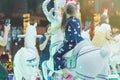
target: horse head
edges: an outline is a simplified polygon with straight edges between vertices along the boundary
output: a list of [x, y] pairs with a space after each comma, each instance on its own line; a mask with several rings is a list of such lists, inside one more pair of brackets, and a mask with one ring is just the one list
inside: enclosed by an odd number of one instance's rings
[[[64, 6], [66, 2], [65, 0], [54, 0], [54, 7], [52, 8], [48, 11], [47, 6], [50, 2], [51, 1], [53, 0], [45, 0], [42, 5], [42, 8], [45, 15], [48, 20], [51, 24], [51, 27], [55, 27], [59, 25], [59, 22], [60, 24], [62, 19], [61, 10]], [[56, 31], [51, 33], [55, 34], [51, 36], [51, 44], [55, 42], [59, 41], [63, 39], [63, 35], [60, 28]], [[60, 37], [58, 39], [58, 34]], [[60, 33], [61, 35], [59, 35]]]
[[28, 22], [28, 25], [26, 29], [25, 38], [25, 47], [27, 48], [31, 48], [35, 47], [36, 43], [36, 37], [37, 33], [36, 29], [37, 23], [33, 24], [35, 25], [30, 25]]
[[[61, 14], [61, 8], [64, 7], [66, 1], [64, 0], [54, 0], [54, 8], [51, 8], [50, 11], [48, 11], [47, 6], [51, 0], [45, 0], [42, 5], [42, 7], [43, 11], [47, 18], [50, 23], [52, 24], [57, 21], [61, 21], [61, 17], [62, 19]], [[54, 12], [54, 16], [53, 14]]]

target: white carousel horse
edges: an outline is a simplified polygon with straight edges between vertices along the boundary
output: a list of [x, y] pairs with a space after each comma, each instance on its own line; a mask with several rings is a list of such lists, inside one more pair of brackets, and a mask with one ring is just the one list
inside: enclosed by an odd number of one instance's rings
[[[116, 68], [116, 64], [120, 64], [120, 53], [119, 55], [120, 51], [120, 34], [119, 34], [115, 36], [116, 41], [109, 41], [104, 45], [107, 46], [105, 45], [109, 46], [110, 52], [109, 56], [110, 54], [109, 59], [109, 63], [112, 69], [111, 71], [110, 69], [109, 78], [111, 78], [111, 76], [115, 75], [118, 80], [120, 80], [120, 78], [118, 74], [118, 72]], [[81, 36], [82, 34], [82, 37], [88, 41], [90, 40], [88, 31], [82, 31]], [[109, 47], [104, 47], [107, 48]], [[107, 52], [106, 54], [108, 54]], [[114, 74], [113, 75], [113, 73], [114, 73]]]
[[114, 72], [118, 79], [119, 80], [120, 80], [120, 78], [118, 74], [118, 72], [116, 68], [116, 64], [120, 64], [120, 34], [118, 35], [116, 35], [115, 38], [117, 41], [111, 41], [109, 45], [111, 46], [111, 50], [110, 61], [110, 65], [112, 69], [113, 72], [110, 73], [112, 74]]
[[[76, 47], [72, 50], [70, 51], [66, 54], [64, 56], [67, 61], [67, 66], [69, 73], [71, 73], [73, 76], [73, 80], [96, 80], [94, 79], [99, 78], [99, 80], [107, 80], [108, 76], [109, 66], [107, 63], [108, 63], [108, 59], [107, 61], [109, 54], [106, 53], [109, 53], [109, 48], [108, 46], [103, 47], [102, 49], [94, 47], [93, 45], [86, 40], [81, 41], [83, 42], [78, 43]], [[107, 50], [106, 48], [107, 47]], [[75, 79], [76, 78], [78, 79]]]
[[[65, 4], [65, 0], [54, 0], [54, 8], [51, 8], [50, 12], [49, 10], [48, 12], [47, 7], [48, 3], [52, 0], [46, 0], [43, 2], [42, 9], [43, 7], [43, 11], [46, 16], [48, 20], [51, 24], [51, 28], [52, 28], [56, 27], [59, 23], [61, 23], [62, 16], [61, 15], [61, 9]], [[54, 72], [54, 67], [53, 56], [59, 43], [59, 42], [63, 41], [63, 33], [62, 33], [60, 28], [52, 34], [55, 34], [51, 36], [51, 40], [50, 53], [50, 57], [48, 61], [44, 61], [42, 64], [43, 75], [45, 79], [45, 80], [49, 80], [46, 78], [48, 77], [47, 70], [49, 70], [53, 72]], [[57, 72], [62, 74], [62, 71], [57, 71]], [[54, 16], [53, 14], [54, 11]]]
[[[111, 50], [110, 53], [109, 59], [109, 63], [112, 69], [111, 71], [110, 69], [109, 77], [112, 77], [110, 76], [115, 75], [116, 76], [118, 80], [120, 80], [120, 78], [118, 74], [118, 72], [116, 68], [116, 65], [119, 64], [120, 64], [120, 34], [119, 34], [115, 36], [116, 41], [108, 41], [105, 45], [109, 46], [110, 50]], [[89, 32], [87, 31], [83, 31], [82, 30], [81, 35], [85, 40], [90, 41], [90, 39]], [[107, 46], [106, 48], [108, 48]], [[107, 52], [106, 54], [108, 54]], [[113, 73], [114, 73], [114, 74], [113, 75]]]
[[23, 47], [19, 50], [18, 51], [15, 55], [14, 58], [14, 68], [15, 80], [25, 80], [23, 79], [28, 80], [34, 80], [38, 77], [40, 77], [41, 79], [42, 80], [40, 73], [39, 72], [39, 66], [38, 68], [39, 64], [39, 57], [38, 52], [36, 46], [36, 40], [37, 34], [36, 29], [37, 23], [36, 23], [33, 25], [28, 24], [28, 26], [26, 30], [26, 34], [21, 36], [24, 37], [25, 37], [25, 46]]

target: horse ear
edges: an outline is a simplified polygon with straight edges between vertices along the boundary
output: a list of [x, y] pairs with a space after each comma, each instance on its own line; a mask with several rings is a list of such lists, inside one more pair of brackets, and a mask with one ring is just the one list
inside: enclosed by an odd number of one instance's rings
[[35, 22], [34, 27], [37, 27], [37, 23], [36, 24]]

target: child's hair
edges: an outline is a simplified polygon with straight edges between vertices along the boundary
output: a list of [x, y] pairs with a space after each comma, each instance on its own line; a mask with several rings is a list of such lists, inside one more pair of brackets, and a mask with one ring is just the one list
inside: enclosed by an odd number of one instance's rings
[[107, 23], [106, 19], [108, 19], [108, 16], [106, 15], [101, 15], [100, 20], [100, 24], [99, 22], [100, 26], [102, 23]]
[[71, 15], [75, 14], [74, 13], [75, 7], [75, 3], [68, 3], [65, 8], [65, 13]]
[[76, 7], [74, 3], [69, 3], [67, 4], [66, 4], [64, 13], [63, 14], [61, 26], [62, 27], [60, 28], [65, 30], [66, 28], [67, 22], [67, 18], [66, 14], [73, 15], [74, 13], [74, 11]]

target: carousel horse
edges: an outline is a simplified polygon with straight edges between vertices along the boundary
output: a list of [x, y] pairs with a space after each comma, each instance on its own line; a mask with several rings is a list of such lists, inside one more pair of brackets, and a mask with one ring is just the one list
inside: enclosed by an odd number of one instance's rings
[[[120, 78], [117, 71], [116, 66], [118, 64], [120, 64], [120, 58], [119, 60], [120, 56], [120, 53], [119, 55], [120, 51], [120, 34], [119, 34], [115, 36], [115, 40], [117, 41], [108, 41], [104, 46], [105, 51], [109, 46], [110, 51], [108, 52], [110, 52], [109, 56], [108, 60], [109, 58], [109, 65], [111, 66], [112, 70], [111, 69], [109, 75], [112, 75], [114, 73], [116, 76], [118, 80], [120, 80]], [[84, 38], [84, 40], [85, 38], [88, 42], [89, 40], [88, 32], [84, 31], [86, 32], [82, 32], [81, 34]], [[106, 54], [108, 54], [107, 52]], [[105, 48], [105, 46], [106, 46], [106, 47]], [[109, 76], [109, 78], [110, 78], [110, 77]]]
[[[77, 46], [73, 49], [64, 55], [64, 59], [65, 58], [67, 62], [67, 66], [69, 73], [73, 75], [73, 80], [96, 80], [94, 79], [99, 78], [101, 80], [107, 80], [108, 78], [109, 65], [106, 63], [108, 63], [108, 59], [107, 61], [109, 54], [107, 53], [110, 53], [109, 48], [109, 46], [106, 46], [101, 49], [94, 46], [86, 40], [83, 41], [77, 44]], [[58, 48], [59, 50], [60, 45]]]
[[118, 41], [112, 41], [108, 44], [111, 46], [111, 53], [109, 61], [110, 59], [110, 65], [112, 69], [111, 72], [112, 75], [113, 73], [117, 76], [118, 80], [120, 80], [120, 78], [118, 74], [118, 72], [116, 68], [116, 65], [119, 64], [120, 64], [120, 34], [119, 34], [115, 36], [115, 39]]
[[[64, 56], [67, 62], [68, 65], [67, 64], [68, 71], [74, 76], [76, 77], [72, 79], [74, 80], [78, 80], [76, 79], [83, 80], [92, 80], [96, 79], [96, 77], [102, 80], [107, 80], [108, 74], [108, 64], [107, 60], [108, 54], [105, 53], [109, 53], [109, 49], [104, 50], [106, 49], [104, 47], [101, 49], [97, 48], [93, 46], [88, 42], [84, 40], [84, 41], [81, 42], [77, 44], [77, 45], [74, 49], [70, 51]], [[51, 35], [51, 42], [50, 53], [50, 57], [48, 61], [44, 61], [42, 65], [43, 73], [43, 74], [45, 78], [45, 80], [48, 80], [48, 75], [47, 70], [48, 70], [61, 74], [63, 74], [61, 70], [57, 71], [54, 71], [54, 67], [53, 56], [55, 52], [59, 49], [62, 44], [63, 38], [63, 36], [60, 28], [52, 34], [54, 34], [55, 35]], [[46, 0], [43, 2], [42, 9], [43, 7], [43, 12], [44, 12], [49, 22], [51, 22], [51, 28], [54, 27], [61, 22], [61, 14], [59, 14], [61, 6], [56, 4], [54, 9], [56, 10], [54, 16], [53, 15], [53, 8], [49, 11], [47, 10], [47, 6], [50, 1], [51, 0]], [[70, 59], [68, 58], [71, 57], [72, 57], [72, 59], [75, 59], [73, 60], [72, 61], [71, 58]], [[59, 3], [61, 2], [58, 3], [63, 5], [63, 3]], [[69, 64], [71, 66], [69, 67], [68, 67]], [[75, 66], [74, 64], [73, 62], [75, 62]], [[57, 1], [59, 0], [54, 0]], [[62, 1], [64, 0], [60, 0]], [[67, 59], [69, 59], [68, 61]], [[72, 63], [73, 65], [71, 65]], [[70, 67], [72, 66], [72, 68]], [[60, 7], [57, 7], [58, 6]]]
[[[61, 8], [64, 7], [65, 3], [65, 0], [54, 0], [54, 8], [51, 8], [49, 12], [47, 9], [47, 6], [50, 2], [51, 1], [53, 0], [45, 0], [42, 5], [42, 7], [43, 11], [46, 16], [46, 17], [51, 24], [51, 28], [57, 27], [56, 26], [60, 23], [61, 23], [62, 16], [61, 13]], [[51, 40], [50, 53], [50, 57], [48, 61], [44, 61], [42, 64], [43, 75], [45, 79], [45, 80], [49, 80], [47, 78], [48, 76], [48, 72], [47, 74], [48, 71], [46, 70], [51, 70], [49, 71], [54, 72], [54, 67], [53, 56], [59, 43], [59, 42], [63, 41], [64, 37], [63, 39], [63, 34], [60, 28], [58, 30], [52, 33], [54, 35], [51, 35]], [[62, 71], [56, 71], [61, 74], [62, 74]], [[54, 16], [53, 14], [54, 12]]]
[[42, 79], [41, 75], [39, 71], [39, 66], [38, 68], [39, 64], [39, 57], [38, 52], [36, 46], [36, 37], [38, 37], [36, 30], [37, 23], [36, 23], [33, 25], [28, 24], [28, 26], [26, 30], [26, 34], [24, 35], [22, 35], [20, 36], [25, 37], [25, 44], [23, 45], [26, 45], [19, 50], [18, 51], [15, 55], [14, 58], [14, 68], [15, 80], [36, 80], [36, 78], [40, 77], [40, 80], [42, 80]]

